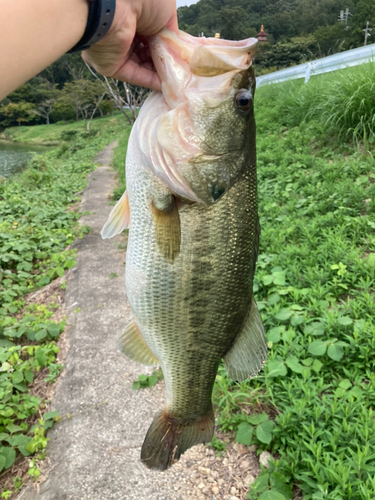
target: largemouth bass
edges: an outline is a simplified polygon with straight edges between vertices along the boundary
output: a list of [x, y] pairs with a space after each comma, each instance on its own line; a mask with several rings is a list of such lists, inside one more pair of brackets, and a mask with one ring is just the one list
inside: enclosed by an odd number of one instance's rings
[[211, 395], [219, 363], [222, 357], [230, 378], [240, 381], [257, 374], [266, 360], [266, 346], [262, 322], [253, 297], [253, 278], [258, 249], [259, 231], [257, 208], [255, 127], [253, 107], [255, 81], [252, 65], [256, 38], [237, 42], [206, 38], [196, 38], [182, 32], [178, 35], [165, 30], [149, 40], [153, 61], [162, 81], [162, 92], [154, 92], [143, 105], [129, 140], [126, 164], [127, 190], [112, 212], [102, 232], [103, 237], [111, 237], [129, 226], [125, 279], [127, 294], [133, 316], [118, 340], [118, 346], [127, 357], [145, 364], [162, 366], [166, 388], [166, 406], [156, 416], [147, 433], [141, 452], [141, 460], [148, 468], [165, 470], [191, 446], [210, 441], [215, 431]]

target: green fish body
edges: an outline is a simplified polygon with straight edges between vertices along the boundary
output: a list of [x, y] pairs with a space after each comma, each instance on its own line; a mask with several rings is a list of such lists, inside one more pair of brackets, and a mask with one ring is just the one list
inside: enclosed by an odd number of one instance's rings
[[129, 140], [126, 165], [127, 193], [115, 208], [103, 230], [103, 237], [113, 236], [130, 222], [125, 279], [127, 294], [133, 316], [118, 341], [119, 348], [130, 357], [145, 364], [161, 366], [166, 384], [166, 406], [154, 419], [142, 446], [141, 459], [148, 468], [165, 470], [188, 448], [198, 443], [210, 441], [215, 430], [211, 396], [219, 363], [222, 357], [231, 379], [242, 380], [257, 374], [266, 360], [266, 346], [262, 324], [253, 296], [252, 287], [259, 240], [256, 173], [255, 126], [252, 102], [255, 85], [251, 64], [254, 47], [253, 41], [210, 43], [208, 38], [202, 54], [195, 54], [202, 48], [201, 41], [181, 32], [180, 37], [165, 31], [153, 39], [151, 46], [154, 61], [163, 82], [163, 93], [153, 93], [142, 108]]

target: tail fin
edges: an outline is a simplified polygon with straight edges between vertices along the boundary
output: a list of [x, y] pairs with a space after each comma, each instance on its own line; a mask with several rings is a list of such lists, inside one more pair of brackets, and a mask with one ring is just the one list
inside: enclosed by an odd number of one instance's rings
[[212, 438], [214, 431], [214, 417], [212, 409], [204, 416], [194, 420], [190, 419], [176, 418], [171, 415], [166, 408], [156, 415], [148, 431], [143, 444], [141, 452], [141, 461], [150, 469], [161, 470], [165, 470], [178, 460], [185, 451], [196, 444], [209, 442]]

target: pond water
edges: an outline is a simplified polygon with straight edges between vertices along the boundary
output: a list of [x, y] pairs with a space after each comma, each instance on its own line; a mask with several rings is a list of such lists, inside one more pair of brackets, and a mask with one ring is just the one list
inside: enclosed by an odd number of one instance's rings
[[7, 177], [19, 172], [26, 166], [28, 161], [34, 153], [42, 153], [49, 149], [45, 146], [25, 145], [26, 144], [9, 143], [0, 141], [0, 176]]

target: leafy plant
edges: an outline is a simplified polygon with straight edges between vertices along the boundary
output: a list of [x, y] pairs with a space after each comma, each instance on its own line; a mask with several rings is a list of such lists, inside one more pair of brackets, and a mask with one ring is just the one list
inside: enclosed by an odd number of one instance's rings
[[215, 434], [214, 434], [210, 443], [206, 444], [209, 446], [212, 446], [217, 452], [217, 456], [220, 457], [222, 452], [222, 451], [226, 451], [226, 443], [218, 438]]
[[134, 381], [132, 387], [133, 390], [146, 389], [144, 388], [152, 387], [159, 381], [163, 379], [163, 375], [161, 370], [159, 369], [160, 370], [155, 370], [150, 376], [143, 374], [139, 375], [138, 380]]
[[[66, 157], [59, 154], [59, 148], [52, 149], [42, 157], [35, 157], [24, 172], [0, 185], [0, 242], [2, 249], [0, 257], [0, 472], [10, 468], [20, 456], [30, 457], [29, 475], [35, 479], [40, 475], [38, 463], [43, 457], [48, 440], [45, 433], [59, 417], [56, 411], [45, 413], [34, 426], [35, 414], [43, 414], [45, 403], [42, 398], [33, 396], [30, 391], [35, 378], [42, 369], [49, 368], [45, 382], [53, 382], [64, 367], [55, 361], [59, 349], [55, 343], [65, 326], [65, 321], [55, 322], [52, 317], [56, 308], [52, 302], [49, 306], [36, 304], [26, 305], [24, 296], [50, 283], [76, 265], [74, 250], [69, 249], [75, 238], [82, 236], [90, 230], [86, 226], [78, 226], [79, 212], [67, 209], [79, 199], [77, 194], [83, 189], [87, 181], [87, 175], [93, 168], [92, 158], [113, 139], [113, 133], [119, 126], [116, 119], [107, 132], [104, 125], [100, 136], [79, 137], [70, 141], [72, 149]], [[1, 493], [3, 498], [20, 488], [23, 481], [16, 477], [13, 488], [6, 488]], [[61, 134], [61, 128], [51, 124], [48, 128], [52, 137], [57, 128]], [[21, 132], [27, 135], [27, 129]]]

